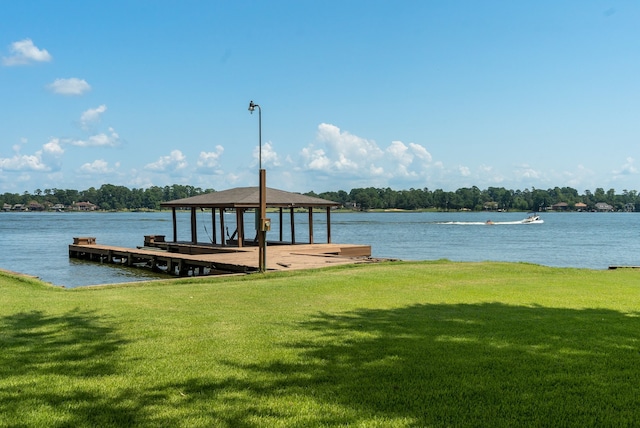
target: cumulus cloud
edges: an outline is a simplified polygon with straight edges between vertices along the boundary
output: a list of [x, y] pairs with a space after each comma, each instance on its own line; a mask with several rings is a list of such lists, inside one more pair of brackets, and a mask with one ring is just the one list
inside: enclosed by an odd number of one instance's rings
[[541, 172], [534, 169], [527, 164], [524, 164], [517, 167], [515, 173], [517, 178], [522, 179], [540, 179], [542, 176]]
[[314, 150], [312, 146], [303, 149], [301, 153], [306, 163], [306, 167], [312, 170], [329, 170], [331, 165], [331, 161], [325, 154], [324, 150], [320, 149], [316, 149]]
[[[277, 152], [275, 151], [271, 142], [267, 142], [262, 145], [262, 162], [263, 166], [268, 165], [274, 166], [278, 166], [281, 164]], [[259, 160], [259, 148], [260, 147], [256, 146], [253, 151], [253, 157], [257, 164]]]
[[81, 95], [90, 90], [91, 86], [83, 79], [75, 78], [71, 78], [67, 79], [57, 79], [52, 83], [47, 86], [49, 90], [56, 94], [65, 95]]
[[372, 169], [376, 171], [379, 167], [373, 164], [385, 154], [373, 141], [359, 137], [330, 124], [323, 123], [318, 126], [317, 139], [318, 143], [324, 145], [326, 149], [315, 147], [311, 145], [303, 149], [301, 154], [307, 169], [332, 173], [340, 172], [351, 175], [361, 175], [369, 173]]
[[54, 138], [50, 140], [50, 141], [43, 145], [43, 152], [47, 154], [48, 155], [56, 157], [61, 157], [64, 152], [63, 148], [61, 146], [60, 141], [58, 138]]
[[426, 148], [418, 144], [413, 143], [409, 143], [409, 147], [412, 153], [418, 158], [425, 162], [430, 163], [432, 160], [432, 156], [426, 149]]
[[[114, 172], [114, 168], [109, 167], [109, 163], [101, 159], [98, 159], [90, 163], [86, 163], [81, 166], [80, 169], [82, 172], [92, 174], [106, 174]], [[116, 168], [120, 164], [116, 163]]]
[[35, 62], [48, 62], [52, 60], [52, 56], [45, 50], [35, 46], [31, 39], [27, 39], [29, 38], [12, 43], [9, 49], [10, 51], [10, 55], [2, 58], [3, 65], [7, 66], [26, 65]]
[[201, 152], [197, 161], [197, 166], [198, 170], [205, 171], [212, 171], [219, 166], [219, 162], [220, 158], [224, 151], [224, 149], [221, 145], [217, 145], [214, 152]]
[[60, 159], [64, 152], [63, 148], [61, 147], [59, 139], [54, 138], [43, 145], [41, 149], [30, 155], [22, 154], [17, 150], [14, 156], [5, 158], [0, 158], [0, 171], [40, 171], [45, 172], [59, 169], [60, 165]]
[[107, 110], [107, 106], [103, 104], [95, 108], [91, 108], [85, 111], [81, 114], [80, 123], [81, 127], [86, 130], [90, 128], [95, 123], [99, 122], [101, 115]]
[[168, 156], [164, 156], [160, 158], [155, 162], [147, 164], [144, 168], [151, 171], [158, 172], [169, 172], [181, 170], [187, 167], [188, 164], [186, 160], [186, 156], [179, 150], [172, 150]]
[[0, 171], [20, 171], [24, 170], [41, 171], [49, 171], [50, 167], [43, 163], [41, 157], [36, 154], [32, 155], [18, 155], [8, 158], [0, 158]]
[[329, 124], [323, 123], [319, 125], [317, 135], [318, 141], [326, 144], [330, 149], [333, 154], [333, 167], [339, 170], [351, 169], [351, 168], [364, 166], [369, 167], [372, 162], [382, 157], [384, 153], [373, 140], [369, 140], [352, 134], [347, 131], [342, 131], [336, 126]]
[[90, 136], [86, 139], [82, 140], [74, 140], [70, 141], [70, 144], [79, 147], [115, 147], [120, 143], [120, 139], [118, 135], [113, 128], [108, 128], [109, 133], [101, 133], [94, 135]]
[[350, 133], [330, 124], [323, 123], [318, 126], [317, 140], [303, 149], [301, 155], [305, 169], [321, 172], [328, 175], [341, 175], [366, 179], [387, 179], [408, 178], [415, 180], [426, 176], [426, 169], [431, 167], [432, 156], [424, 147], [415, 143], [406, 144], [401, 141], [393, 141], [384, 149], [378, 146], [376, 142]]
[[614, 170], [613, 172], [615, 176], [627, 175], [631, 175], [639, 173], [638, 172], [638, 171], [634, 164], [635, 162], [634, 158], [630, 157], [627, 157], [624, 164], [618, 169]]
[[458, 169], [459, 172], [463, 177], [467, 177], [471, 175], [471, 172], [469, 168], [465, 166], [459, 166]]

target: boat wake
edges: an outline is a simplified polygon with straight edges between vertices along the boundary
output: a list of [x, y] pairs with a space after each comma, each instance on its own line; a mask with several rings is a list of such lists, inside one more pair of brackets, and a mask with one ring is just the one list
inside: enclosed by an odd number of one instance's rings
[[436, 222], [437, 224], [454, 225], [480, 225], [484, 226], [489, 225], [512, 225], [535, 224], [540, 224], [545, 222], [539, 216], [535, 215], [521, 220], [513, 221], [494, 221], [488, 220], [485, 222], [462, 222], [458, 221], [442, 222]]
[[537, 224], [544, 223], [544, 220], [539, 220], [527, 222], [520, 220], [516, 221], [492, 222], [494, 221], [488, 222], [462, 222], [458, 221], [442, 222], [435, 222], [436, 224], [451, 225], [470, 225], [474, 226], [477, 225], [483, 226], [492, 225], [514, 225], [533, 224]]

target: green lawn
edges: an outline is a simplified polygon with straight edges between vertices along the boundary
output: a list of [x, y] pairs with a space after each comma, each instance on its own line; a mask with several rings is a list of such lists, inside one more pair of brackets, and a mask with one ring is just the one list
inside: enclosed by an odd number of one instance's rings
[[640, 270], [600, 271], [550, 268], [527, 264], [455, 262], [380, 263], [301, 272], [224, 278], [200, 278], [98, 288], [60, 289], [15, 276], [0, 274], [0, 427], [201, 426], [205, 427], [352, 426], [364, 427], [499, 426], [640, 426]]

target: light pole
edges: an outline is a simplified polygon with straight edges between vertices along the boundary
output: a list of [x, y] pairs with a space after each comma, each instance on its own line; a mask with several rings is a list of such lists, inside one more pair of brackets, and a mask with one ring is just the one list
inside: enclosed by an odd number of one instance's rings
[[258, 234], [259, 242], [259, 272], [266, 272], [266, 234], [270, 224], [266, 218], [266, 172], [262, 167], [262, 148], [261, 125], [261, 109], [260, 105], [256, 104], [251, 100], [248, 109], [252, 114], [257, 106], [259, 113], [259, 211], [260, 211], [256, 229]]

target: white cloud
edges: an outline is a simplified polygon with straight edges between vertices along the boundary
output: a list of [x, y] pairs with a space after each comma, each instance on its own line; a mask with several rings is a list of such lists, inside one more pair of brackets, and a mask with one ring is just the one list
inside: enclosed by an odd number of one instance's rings
[[409, 148], [405, 144], [400, 141], [393, 141], [389, 147], [387, 147], [386, 152], [401, 165], [406, 166], [413, 162], [413, 154], [409, 152]]
[[331, 124], [321, 123], [318, 128], [318, 140], [325, 143], [337, 154], [347, 159], [354, 160], [354, 163], [363, 158], [368, 160], [380, 158], [384, 152], [376, 145], [375, 141], [362, 138], [352, 134], [347, 131], [342, 131], [337, 127]]
[[164, 156], [158, 159], [158, 161], [146, 165], [144, 168], [151, 171], [160, 172], [166, 172], [177, 171], [186, 168], [188, 164], [184, 155], [180, 150], [172, 150], [169, 156]]
[[83, 172], [93, 174], [104, 174], [111, 173], [115, 170], [109, 167], [108, 163], [102, 159], [98, 159], [91, 163], [86, 163], [81, 166], [80, 169]]
[[515, 173], [517, 178], [524, 179], [538, 179], [542, 178], [542, 174], [538, 171], [526, 164], [524, 164], [517, 167]]
[[42, 171], [50, 171], [49, 167], [43, 163], [41, 157], [36, 154], [32, 155], [16, 155], [10, 158], [0, 158], [0, 171], [19, 171], [23, 170]]
[[67, 79], [57, 79], [52, 83], [48, 85], [49, 90], [50, 90], [54, 93], [64, 95], [81, 95], [91, 89], [91, 87], [84, 79], [72, 78]]
[[432, 157], [430, 153], [426, 150], [426, 148], [418, 144], [413, 143], [409, 143], [409, 147], [414, 155], [420, 159], [428, 163], [432, 161]]
[[59, 169], [60, 159], [64, 152], [57, 138], [54, 138], [42, 146], [42, 149], [37, 151], [31, 155], [24, 155], [17, 152], [13, 157], [5, 158], [0, 158], [0, 171], [50, 171]]
[[374, 161], [379, 159], [385, 154], [374, 142], [354, 135], [346, 131], [342, 131], [337, 127], [330, 124], [322, 123], [318, 126], [317, 141], [325, 145], [326, 149], [316, 149], [311, 145], [302, 150], [301, 154], [307, 169], [322, 171], [326, 173], [337, 173], [341, 172], [350, 175], [360, 176], [369, 174], [373, 171], [379, 172], [379, 166], [374, 165]]
[[59, 139], [55, 138], [54, 138], [50, 140], [50, 141], [43, 145], [43, 152], [49, 155], [57, 157], [61, 156], [64, 152], [64, 151], [61, 146], [60, 143]]
[[74, 140], [70, 141], [70, 144], [75, 146], [82, 147], [112, 147], [116, 146], [120, 143], [120, 139], [118, 135], [113, 128], [109, 128], [109, 134], [102, 133], [90, 136], [87, 140]]
[[32, 40], [27, 38], [23, 40], [12, 43], [9, 49], [10, 49], [11, 55], [7, 57], [2, 58], [3, 65], [8, 66], [24, 65], [36, 62], [47, 62], [51, 61], [52, 57], [46, 50], [37, 48], [33, 43]]
[[107, 106], [103, 104], [98, 107], [93, 109], [89, 109], [85, 111], [81, 114], [80, 123], [82, 128], [86, 130], [94, 123], [99, 122], [101, 115], [107, 110]]
[[631, 157], [627, 157], [625, 162], [620, 168], [613, 171], [613, 174], [616, 176], [637, 174], [638, 172], [637, 168], [634, 166], [635, 160]]
[[198, 170], [203, 171], [212, 171], [219, 166], [219, 162], [220, 158], [224, 151], [224, 148], [220, 145], [215, 146], [215, 152], [201, 152], [198, 159], [197, 164]]
[[471, 172], [469, 168], [465, 166], [459, 166], [458, 168], [460, 175], [466, 177], [471, 175]]
[[301, 153], [304, 160], [305, 160], [307, 168], [313, 170], [317, 170], [321, 171], [325, 170], [329, 170], [331, 163], [330, 159], [326, 156], [324, 150], [320, 149], [314, 150], [312, 145], [308, 147], [303, 149]]
[[[280, 166], [280, 161], [277, 152], [273, 149], [273, 145], [270, 141], [262, 145], [262, 161], [263, 167], [266, 165], [276, 166]], [[260, 147], [256, 146], [253, 151], [253, 157], [257, 165], [259, 161], [259, 148]]]
[[431, 165], [432, 157], [425, 147], [415, 143], [406, 144], [401, 141], [393, 141], [384, 149], [380, 148], [375, 141], [366, 139], [341, 130], [334, 125], [323, 123], [318, 126], [318, 130], [316, 142], [305, 147], [301, 152], [302, 161], [305, 169], [321, 172], [327, 175], [339, 175], [366, 180], [371, 178], [377, 183], [381, 183], [380, 179], [388, 180], [403, 179], [418, 180], [427, 176], [427, 170]]

